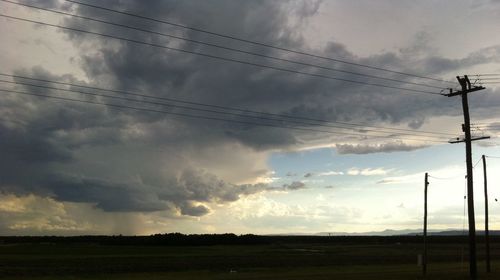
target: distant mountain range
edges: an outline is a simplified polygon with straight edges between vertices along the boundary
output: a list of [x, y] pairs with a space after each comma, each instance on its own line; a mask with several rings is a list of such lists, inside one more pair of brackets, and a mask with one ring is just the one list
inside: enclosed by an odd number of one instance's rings
[[[288, 235], [305, 235], [328, 236], [392, 236], [415, 235], [422, 235], [423, 233], [421, 229], [409, 229], [397, 230], [387, 229], [383, 231], [357, 232], [321, 232], [313, 234], [285, 234]], [[456, 229], [448, 229], [444, 230], [429, 230], [428, 233], [429, 236], [447, 236], [468, 235], [468, 230], [466, 229], [464, 233], [464, 231]], [[491, 235], [500, 235], [500, 230], [490, 230], [489, 233]], [[484, 235], [484, 230], [477, 230], [476, 233], [478, 235]]]

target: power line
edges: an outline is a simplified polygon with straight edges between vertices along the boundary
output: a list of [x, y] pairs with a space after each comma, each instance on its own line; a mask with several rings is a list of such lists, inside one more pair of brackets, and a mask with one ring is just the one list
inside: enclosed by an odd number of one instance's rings
[[187, 38], [140, 28], [128, 25], [116, 23], [80, 15], [60, 11], [31, 5], [27, 4], [19, 3], [7, 0], [0, 0], [1, 1], [13, 4], [63, 15], [87, 20], [105, 24], [129, 29], [166, 37], [167, 37], [203, 45], [236, 52], [270, 59], [294, 64], [304, 66], [348, 74], [377, 79], [419, 86], [444, 90], [447, 87], [442, 87], [396, 79], [361, 73], [357, 72], [344, 70], [336, 68], [328, 67], [315, 64], [307, 63], [284, 58], [277, 57], [258, 53], [225, 46]]
[[478, 165], [482, 158], [478, 158], [480, 159], [473, 165], [473, 169], [474, 168]]
[[460, 175], [449, 177], [437, 177], [429, 175], [427, 175], [431, 178], [441, 180], [451, 180], [459, 178], [463, 178], [464, 175]]
[[194, 118], [198, 118], [212, 120], [217, 120], [230, 122], [234, 122], [242, 124], [248, 124], [260, 126], [266, 126], [280, 128], [287, 128], [291, 129], [311, 131], [320, 132], [324, 132], [329, 133], [326, 131], [322, 131], [311, 129], [295, 127], [291, 127], [283, 126], [268, 124], [257, 123], [235, 120], [218, 118], [205, 116], [195, 115], [165, 111], [148, 108], [141, 108], [123, 105], [107, 103], [98, 102], [86, 100], [76, 99], [57, 96], [46, 95], [35, 93], [31, 93], [4, 89], [0, 89], [0, 91], [5, 92], [26, 95], [41, 97], [52, 99], [56, 99], [66, 101], [78, 102], [113, 107], [124, 109], [130, 109], [149, 112], [162, 113], [178, 116]]
[[16, 20], [33, 23], [72, 31], [90, 34], [129, 42], [137, 44], [145, 45], [180, 52], [207, 57], [228, 62], [231, 62], [243, 64], [285, 72], [327, 79], [340, 81], [372, 86], [394, 89], [403, 90], [413, 93], [423, 93], [435, 95], [441, 95], [440, 93], [392, 86], [374, 83], [370, 83], [324, 75], [305, 72], [284, 68], [272, 66], [251, 62], [213, 55], [205, 53], [197, 52], [155, 44], [117, 36], [95, 32], [78, 29], [65, 26], [58, 25], [37, 21], [1, 14], [0, 15], [2, 17], [8, 18]]
[[[283, 114], [269, 113], [240, 108], [231, 107], [195, 102], [172, 98], [153, 96], [155, 95], [150, 95], [127, 91], [109, 89], [75, 84], [56, 81], [9, 74], [0, 73], [0, 76], [5, 76], [14, 78], [18, 78], [62, 85], [73, 87], [77, 87], [94, 90], [104, 91], [135, 96], [149, 98], [159, 100], [206, 107], [254, 114], [285, 118], [309, 121], [324, 123], [328, 124], [329, 123], [351, 126], [363, 127], [364, 130], [367, 127], [386, 130], [410, 132], [417, 134], [425, 134], [440, 135], [455, 136], [455, 134], [431, 131], [417, 131], [408, 129], [396, 128], [392, 128], [380, 126], [374, 126], [366, 124], [353, 123], [334, 121], [329, 121], [321, 119], [310, 118]], [[10, 83], [17, 83], [24, 84], [19, 82], [13, 82], [3, 81]]]
[[496, 126], [500, 125], [500, 122], [496, 121], [494, 122], [489, 123], [485, 123], [473, 124], [476, 126]]
[[499, 130], [500, 128], [500, 127], [496, 126], [491, 126], [493, 127], [483, 127], [479, 130], [483, 129], [486, 130]]
[[368, 65], [324, 56], [313, 54], [298, 50], [294, 50], [269, 44], [263, 43], [241, 38], [235, 36], [227, 35], [203, 29], [180, 24], [168, 21], [122, 11], [112, 9], [101, 6], [91, 4], [72, 0], [63, 0], [65, 1], [80, 5], [124, 15], [169, 25], [190, 30], [237, 41], [270, 48], [311, 57], [332, 61], [346, 64], [361, 67], [382, 71], [413, 77], [447, 83], [452, 84], [456, 84], [449, 81], [408, 73]]
[[[132, 107], [134, 106], [123, 105], [85, 100], [56, 96], [46, 95], [35, 93], [31, 93], [12, 90], [4, 89], [0, 89], [0, 91], [5, 92], [26, 95], [34, 96], [73, 102], [78, 102], [90, 104], [99, 105], [123, 109], [128, 109], [158, 113], [161, 113], [175, 116], [208, 120], [212, 120], [229, 122], [250, 125], [278, 128], [297, 130], [313, 132], [317, 132], [333, 134], [340, 134], [337, 132], [320, 130], [293, 126], [286, 126], [282, 125], [268, 124], [237, 120], [221, 118], [199, 115], [194, 115], [190, 114], [166, 111], [148, 108]], [[447, 142], [431, 140], [423, 139], [418, 141], [426, 142], [445, 143]], [[378, 137], [381, 138], [388, 138], [402, 140], [406, 140], [406, 138], [384, 137]], [[359, 136], [364, 136], [362, 135], [356, 135]]]
[[[245, 118], [251, 118], [264, 120], [269, 121], [284, 122], [293, 123], [301, 125], [312, 126], [319, 126], [332, 128], [349, 129], [353, 129], [351, 128], [337, 126], [316, 124], [299, 121], [272, 118], [260, 116], [256, 116], [211, 110], [179, 105], [164, 103], [157, 102], [145, 100], [140, 100], [118, 96], [109, 95], [64, 89], [46, 86], [29, 84], [25, 83], [15, 82], [0, 80], [0, 82], [19, 84], [33, 87], [56, 90], [79, 94], [103, 97], [147, 104], [156, 105], [195, 111], [210, 113], [227, 115]], [[410, 136], [430, 138], [436, 139], [440, 139], [439, 137], [435, 136], [422, 135], [405, 133], [399, 133], [395, 136], [403, 136], [405, 135]], [[336, 131], [340, 134], [352, 135], [357, 136], [366, 136], [366, 133], [350, 133], [346, 132]], [[365, 131], [380, 133], [390, 134], [394, 135], [394, 132], [387, 132], [383, 131], [369, 130], [365, 129]], [[373, 136], [389, 136], [387, 135], [372, 135]], [[414, 140], [423, 140], [421, 139], [411, 139]]]
[[479, 127], [491, 127], [500, 126], [500, 122], [491, 122], [493, 123], [483, 124], [474, 124], [474, 126]]
[[500, 125], [500, 121], [493, 121], [489, 122], [479, 122], [471, 124], [471, 125], [480, 126], [496, 125]]

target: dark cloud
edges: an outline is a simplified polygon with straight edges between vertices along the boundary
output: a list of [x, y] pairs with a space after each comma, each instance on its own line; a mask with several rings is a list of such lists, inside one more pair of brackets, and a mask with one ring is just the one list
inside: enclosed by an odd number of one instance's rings
[[[72, 34], [74, 40], [86, 39], [86, 44], [92, 42], [100, 47], [82, 57], [83, 66], [94, 80], [124, 88], [143, 88], [155, 92], [161, 89], [161, 94], [171, 97], [187, 97], [203, 102], [312, 117], [336, 120], [381, 120], [395, 123], [425, 118], [427, 112], [420, 112], [430, 102], [434, 103], [430, 110], [445, 103], [433, 98], [397, 94], [394, 90], [387, 91], [380, 88], [367, 88], [362, 86], [293, 75], [185, 54], [126, 43], [121, 43], [119, 47], [107, 47], [100, 39]], [[181, 4], [168, 1], [156, 3], [146, 9], [137, 3], [131, 2], [127, 6], [120, 2], [108, 1], [107, 6], [123, 9], [157, 18], [169, 18], [190, 26], [201, 26], [205, 29], [218, 31], [227, 34], [244, 34], [246, 38], [292, 48], [304, 48], [302, 39], [291, 30], [287, 13], [292, 2], [253, 1], [249, 2], [211, 1], [195, 4], [188, 0]], [[445, 71], [442, 66], [426, 66], [430, 64], [445, 65], [427, 57], [417, 60], [391, 52], [359, 59], [339, 42], [330, 42], [323, 51], [324, 55], [380, 66], [388, 65], [401, 71], [415, 72], [415, 66], [430, 67], [430, 75]], [[272, 129], [261, 129], [255, 132], [241, 129], [241, 125], [230, 126], [234, 131], [230, 135], [247, 144], [264, 149], [297, 143], [296, 134], [283, 131], [277, 133]], [[120, 31], [121, 35], [125, 34], [144, 41], [153, 41], [166, 45], [276, 66], [274, 62], [182, 42], [153, 38], [147, 34]], [[157, 24], [148, 24], [148, 28], [163, 30], [194, 38], [215, 41], [206, 35], [190, 31], [181, 31]], [[249, 45], [244, 47], [241, 43], [225, 40], [222, 44], [279, 57], [279, 53], [270, 49]], [[469, 65], [471, 60], [482, 63], [494, 55], [481, 59], [468, 59], [454, 61], [448, 70]], [[100, 32], [117, 33], [116, 28], [92, 24], [87, 27]], [[218, 14], [217, 20], [205, 21], [193, 15], [193, 10], [205, 14]], [[315, 71], [311, 72], [363, 81], [368, 80], [326, 71]], [[95, 17], [102, 16], [102, 12], [76, 6], [79, 12]], [[111, 20], [130, 25], [131, 18], [111, 16]], [[334, 66], [340, 69], [355, 71], [359, 69], [339, 64]], [[226, 24], [235, 15], [245, 19]], [[79, 26], [78, 21], [66, 21], [70, 25]], [[304, 4], [296, 4], [295, 10], [301, 10]], [[296, 69], [295, 65], [285, 65], [285, 68]], [[272, 22], [267, 20], [263, 23], [262, 18], [273, 18]], [[308, 10], [317, 11], [313, 4]], [[407, 79], [403, 77], [395, 76], [390, 78]], [[292, 59], [303, 60], [298, 55]], [[422, 44], [417, 37], [415, 44]], [[310, 16], [309, 11], [301, 16]], [[424, 48], [417, 45], [410, 48]], [[262, 13], [249, 13], [258, 10]], [[433, 113], [442, 112], [441, 108]], [[331, 88], [337, 89], [332, 93]]]
[[62, 201], [95, 203], [96, 207], [104, 210], [113, 212], [134, 211], [146, 212], [164, 210], [168, 209], [167, 204], [159, 199], [158, 195], [153, 192], [144, 186], [131, 185], [124, 183], [110, 182], [98, 179], [81, 177], [54, 175], [45, 182], [45, 188], [49, 189], [53, 194], [54, 198]]
[[[6, 95], [3, 99], [5, 105], [0, 122], [0, 151], [3, 155], [0, 160], [0, 166], [3, 171], [0, 180], [1, 190], [9, 193], [22, 194], [33, 193], [42, 196], [47, 196], [63, 201], [89, 203], [100, 209], [110, 212], [140, 212], [163, 211], [173, 212], [177, 207], [182, 215], [201, 215], [209, 212], [205, 206], [193, 204], [193, 202], [214, 202], [223, 203], [237, 200], [242, 195], [247, 195], [265, 190], [267, 185], [231, 184], [207, 172], [190, 168], [189, 162], [177, 159], [182, 154], [192, 161], [187, 151], [191, 145], [187, 139], [192, 139], [192, 133], [177, 133], [162, 145], [176, 146], [167, 148], [167, 153], [171, 152], [167, 158], [168, 164], [159, 162], [163, 159], [154, 156], [155, 149], [148, 148], [144, 141], [159, 144], [159, 137], [169, 136], [162, 133], [155, 134], [156, 127], [141, 126], [143, 121], [139, 116], [137, 120], [127, 112], [111, 111], [104, 107], [94, 107], [76, 103], [70, 105], [51, 100], [14, 95]], [[73, 81], [68, 77], [52, 77], [44, 69], [36, 68], [31, 73], [22, 72], [18, 74], [62, 81]], [[22, 86], [22, 90], [39, 94], [38, 89]], [[136, 155], [130, 145], [140, 146], [140, 156]], [[167, 129], [177, 126], [175, 122], [167, 124]], [[46, 91], [42, 94], [57, 95], [56, 92]], [[183, 147], [185, 153], [179, 153], [178, 147]], [[166, 172], [160, 168], [168, 168]], [[245, 170], [251, 174], [253, 170]], [[210, 143], [209, 137], [206, 143]]]
[[42, 173], [32, 169], [25, 169], [17, 173], [12, 169], [13, 174], [3, 176], [0, 185], [4, 186], [3, 191], [15, 193], [25, 193], [30, 192], [42, 196], [49, 196], [60, 201], [79, 202], [89, 203], [100, 209], [110, 212], [131, 212], [172, 211], [178, 208], [183, 215], [192, 215], [196, 216], [208, 213], [208, 208], [202, 205], [195, 206], [192, 202], [211, 202], [224, 203], [238, 200], [241, 195], [247, 195], [268, 190], [267, 185], [261, 184], [255, 185], [247, 184], [237, 185], [228, 183], [202, 171], [185, 170], [176, 179], [170, 177], [162, 181], [159, 174], [148, 174], [157, 177], [140, 180], [108, 180], [73, 174], [49, 173], [54, 171], [45, 169]]
[[180, 210], [181, 208], [181, 213], [182, 215], [195, 216], [202, 216], [209, 213], [210, 211], [206, 206], [202, 205], [198, 205], [196, 206], [189, 203], [187, 203], [182, 205], [181, 204]]
[[[161, 114], [50, 100], [36, 97], [3, 95], [0, 116], [0, 166], [3, 170], [0, 185], [1, 191], [46, 195], [61, 201], [84, 202], [109, 212], [179, 211], [182, 215], [200, 216], [210, 212], [208, 204], [236, 201], [242, 196], [269, 190], [267, 185], [246, 183], [266, 173], [267, 166], [262, 153], [275, 150], [289, 150], [304, 143], [304, 138], [321, 138], [325, 134], [268, 127], [175, 117]], [[405, 124], [413, 128], [420, 127], [429, 116], [456, 115], [461, 113], [460, 104], [443, 97], [414, 94], [303, 76], [181, 53], [74, 33], [66, 32], [67, 37], [80, 52], [75, 60], [85, 73], [86, 82], [69, 75], [58, 76], [43, 68], [19, 69], [17, 74], [67, 82], [94, 85], [107, 88], [144, 92], [151, 95], [254, 110], [338, 121]], [[211, 30], [290, 48], [309, 50], [300, 34], [300, 24], [318, 11], [319, 2], [204, 0], [172, 1], [136, 1], [87, 1], [95, 4]], [[425, 45], [409, 46], [404, 53], [388, 52], [361, 58], [353, 53], [340, 42], [329, 42], [323, 50], [310, 50], [319, 54], [402, 71], [426, 73], [431, 76], [499, 59], [498, 47], [490, 47], [456, 60], [438, 57], [408, 56], [409, 52], [418, 53]], [[248, 45], [187, 30], [180, 29], [75, 5], [62, 7], [88, 16], [211, 42], [277, 57], [284, 53], [255, 45]], [[63, 24], [70, 26], [178, 48], [270, 65], [279, 65], [272, 61], [103, 25], [65, 18]], [[420, 148], [399, 141], [373, 146], [349, 144], [337, 145], [338, 154], [404, 151]], [[218, 114], [154, 105], [134, 104], [143, 108], [211, 117], [222, 117]], [[470, 102], [479, 107], [500, 106], [500, 95], [489, 91]], [[369, 82], [381, 81], [280, 64], [280, 67]], [[78, 95], [70, 96], [84, 100], [122, 104], [123, 101]], [[37, 89], [24, 86], [21, 90], [60, 96], [67, 93]], [[290, 191], [307, 187], [301, 181], [282, 186]], [[281, 122], [252, 119], [253, 122], [280, 126]], [[337, 68], [350, 71], [361, 71], [355, 67], [336, 64]], [[306, 60], [303, 56], [287, 54], [287, 59]], [[38, 5], [53, 7], [55, 2], [37, 1]], [[249, 120], [234, 116], [222, 116], [234, 120]], [[408, 79], [397, 75], [387, 75], [393, 78]]]
[[9, 163], [30, 164], [35, 164], [41, 162], [65, 161], [71, 159], [71, 155], [70, 151], [50, 141], [46, 135], [51, 133], [32, 125], [26, 129], [11, 128], [6, 125], [8, 124], [0, 123], [0, 153], [2, 153], [5, 164]]
[[313, 175], [313, 173], [307, 173], [303, 176], [306, 178], [312, 177]]
[[[268, 189], [267, 185], [233, 184], [202, 170], [218, 164], [205, 165], [215, 160], [224, 162], [228, 158], [242, 158], [246, 146], [260, 151], [299, 143], [291, 131], [194, 119], [165, 118], [165, 115], [114, 109], [75, 103], [71, 104], [42, 98], [13, 96], [6, 107], [17, 109], [1, 116], [9, 120], [19, 119], [25, 124], [6, 127], [2, 121], [2, 167], [9, 167], [9, 176], [3, 176], [0, 183], [3, 190], [16, 193], [34, 193], [64, 201], [89, 203], [100, 209], [111, 212], [179, 211], [183, 215], [199, 216], [208, 213], [209, 209], [201, 203], [236, 201], [242, 195], [247, 195]], [[80, 63], [91, 83], [103, 87], [129, 90], [146, 91], [157, 96], [192, 100], [220, 105], [243, 107], [270, 111], [290, 95], [301, 97], [300, 88], [293, 89], [294, 84], [313, 84], [304, 78], [291, 83], [286, 75], [228, 63], [221, 64], [211, 59], [140, 46], [129, 43], [110, 44], [101, 38], [67, 32], [69, 38], [81, 51]], [[159, 18], [166, 17], [183, 24], [224, 31], [230, 34], [244, 33], [247, 38], [268, 41], [278, 41], [285, 45], [299, 47], [301, 39], [288, 31], [287, 16], [280, 3], [261, 1], [203, 1], [166, 1], [151, 3], [146, 6], [139, 2], [108, 1], [105, 6]], [[173, 44], [189, 50], [206, 52], [218, 55], [220, 51], [182, 42], [172, 42], [103, 25], [67, 19], [64, 24], [89, 30], [168, 45]], [[203, 39], [207, 36], [196, 33], [176, 30], [157, 24], [142, 23], [123, 17], [71, 4], [72, 9], [81, 14], [131, 25], [136, 24], [145, 28], [161, 30], [190, 38]], [[19, 70], [16, 74], [58, 81], [85, 84], [71, 76], [56, 76], [42, 68], [36, 67], [30, 70]], [[242, 171], [254, 177], [267, 170], [257, 166], [246, 168], [254, 159], [247, 156], [248, 163], [240, 162]], [[71, 98], [120, 104], [120, 101], [72, 94]], [[318, 6], [312, 5], [298, 9], [297, 17], [304, 17], [314, 13]], [[19, 86], [24, 91], [60, 96], [64, 93]], [[161, 159], [148, 149], [148, 145], [157, 145], [166, 150]], [[212, 18], [215, 14], [225, 15], [217, 20], [204, 21], [207, 14]], [[229, 147], [243, 145], [229, 154], [221, 152]], [[163, 106], [140, 106], [157, 110], [166, 110]], [[56, 7], [56, 2], [44, 2], [43, 7]], [[126, 146], [135, 146], [139, 151], [137, 155]], [[284, 106], [292, 109], [296, 102], [290, 102]], [[256, 51], [270, 52], [258, 47], [250, 47]], [[181, 113], [200, 114], [191, 111]]]

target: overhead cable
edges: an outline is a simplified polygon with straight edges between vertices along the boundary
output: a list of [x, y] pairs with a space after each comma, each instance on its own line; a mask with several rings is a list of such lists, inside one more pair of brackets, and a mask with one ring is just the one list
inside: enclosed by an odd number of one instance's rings
[[[12, 83], [24, 85], [32, 87], [48, 89], [62, 91], [72, 93], [115, 99], [132, 102], [163, 106], [170, 108], [175, 108], [194, 111], [207, 113], [227, 115], [235, 117], [258, 119], [268, 121], [272, 121], [282, 123], [289, 123], [310, 126], [316, 126], [341, 129], [350, 130], [354, 130], [352, 128], [330, 125], [311, 123], [300, 121], [272, 118], [261, 116], [257, 116], [219, 111], [215, 110], [198, 108], [187, 106], [165, 103], [124, 97], [120, 96], [110, 95], [88, 92], [63, 89], [53, 87], [23, 83], [0, 80], [0, 82]], [[437, 136], [423, 135], [418, 135], [414, 133], [388, 132], [377, 130], [364, 129], [363, 131], [379, 133], [384, 133], [384, 135], [371, 135], [374, 136], [388, 136], [386, 134], [400, 136], [409, 136], [439, 139], [443, 139]], [[365, 133], [361, 132], [354, 134], [355, 133], [337, 132], [343, 134], [362, 136], [368, 135]]]
[[[128, 109], [165, 114], [182, 117], [210, 120], [223, 121], [227, 122], [251, 125], [260, 126], [306, 131], [333, 134], [348, 134], [337, 132], [292, 126], [278, 125], [265, 123], [261, 123], [238, 120], [221, 118], [201, 115], [197, 115], [159, 110], [150, 108], [136, 107], [125, 105], [101, 102], [86, 100], [76, 99], [58, 96], [47, 95], [35, 93], [25, 92], [7, 89], [0, 89], [3, 92], [34, 96], [52, 99], [56, 99], [65, 101], [76, 102], [113, 107], [113, 108]], [[420, 141], [424, 142], [447, 143], [444, 141], [439, 141], [427, 139], [411, 139], [395, 137], [382, 136], [376, 138], [385, 138]], [[358, 134], [357, 136], [364, 136]]]
[[238, 37], [215, 32], [199, 28], [189, 26], [160, 19], [145, 16], [123, 11], [116, 10], [109, 8], [78, 1], [70, 0], [62, 0], [64, 1], [80, 5], [102, 10], [133, 17], [177, 27], [211, 35], [219, 37], [256, 45], [276, 49], [278, 50], [302, 55], [336, 62], [371, 69], [408, 76], [452, 84], [456, 84], [452, 82], [440, 79], [409, 73], [378, 67], [368, 65], [345, 60], [318, 55], [303, 51], [290, 49], [269, 44], [250, 40]]
[[198, 52], [182, 49], [170, 47], [153, 43], [150, 43], [132, 39], [106, 34], [90, 31], [58, 25], [12, 16], [0, 14], [0, 17], [10, 18], [15, 20], [33, 23], [82, 33], [90, 34], [103, 37], [110, 38], [133, 43], [174, 51], [176, 51], [196, 55], [229, 62], [243, 64], [285, 72], [333, 80], [365, 85], [399, 90], [408, 91], [408, 93], [422, 93], [436, 95], [441, 95], [441, 93], [405, 88], [375, 83], [364, 82], [360, 81], [341, 78], [319, 74], [304, 72], [291, 69], [267, 65], [246, 61]]
[[[82, 85], [57, 81], [10, 74], [0, 73], [0, 76], [12, 77], [12, 78], [29, 80], [55, 84], [86, 89], [110, 92], [158, 100], [199, 106], [233, 111], [261, 115], [307, 121], [317, 122], [327, 124], [333, 123], [334, 124], [339, 124], [349, 126], [357, 126], [364, 130], [367, 127], [386, 130], [410, 132], [414, 133], [423, 134], [440, 135], [455, 136], [455, 134], [434, 131], [410, 130], [412, 129], [395, 128], [380, 126], [375, 126], [368, 124], [335, 121], [331, 121], [322, 119], [310, 118], [293, 115], [272, 113], [257, 111], [241, 108], [225, 106], [196, 102], [175, 98], [166, 97], [121, 90], [117, 90], [91, 86]], [[5, 82], [23, 84], [19, 82], [15, 82], [3, 81]]]
[[110, 25], [157, 35], [160, 36], [172, 38], [189, 42], [203, 45], [236, 52], [274, 60], [309, 67], [352, 75], [383, 80], [405, 84], [413, 85], [438, 89], [446, 89], [446, 87], [432, 85], [396, 79], [373, 75], [324, 66], [283, 58], [243, 50], [225, 46], [218, 44], [208, 43], [203, 41], [191, 39], [175, 35], [145, 29], [123, 24], [116, 23], [80, 15], [36, 6], [7, 0], [0, 0], [1, 1], [13, 4], [63, 15]]

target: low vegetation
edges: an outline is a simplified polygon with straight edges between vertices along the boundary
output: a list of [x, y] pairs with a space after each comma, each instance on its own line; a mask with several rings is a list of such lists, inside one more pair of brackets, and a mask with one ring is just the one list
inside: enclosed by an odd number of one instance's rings
[[[192, 235], [170, 234], [145, 237], [105, 236], [70, 237], [0, 237], [0, 278], [5, 279], [312, 279], [422, 279], [421, 267], [417, 266], [417, 257], [422, 251], [421, 236], [365, 237], [290, 236], [218, 235]], [[443, 236], [431, 236], [429, 240], [429, 252], [428, 279], [467, 279], [468, 273], [466, 238], [462, 236], [449, 237]], [[481, 273], [481, 279], [497, 279], [500, 274], [500, 238], [494, 236], [492, 243], [493, 272], [489, 275]], [[484, 260], [484, 250], [481, 237], [479, 237], [478, 255], [480, 260]], [[485, 270], [483, 261], [478, 266], [481, 272]]]

